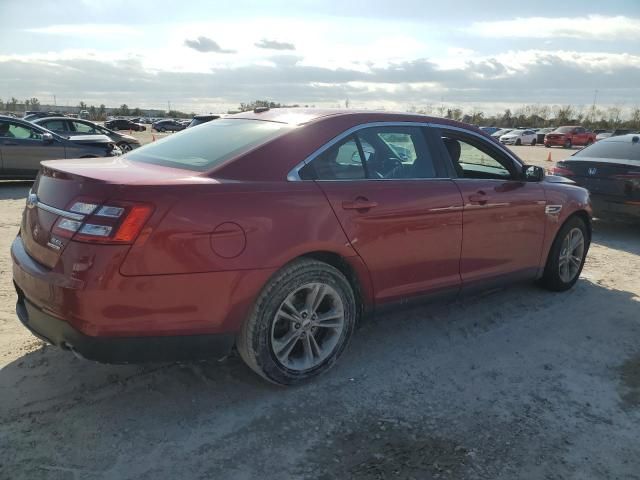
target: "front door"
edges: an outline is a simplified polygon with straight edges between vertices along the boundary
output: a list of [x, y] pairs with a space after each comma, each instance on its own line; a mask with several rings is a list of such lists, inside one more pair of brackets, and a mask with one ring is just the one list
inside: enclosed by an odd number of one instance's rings
[[535, 277], [540, 264], [544, 234], [545, 216], [545, 194], [541, 183], [524, 181], [515, 162], [498, 147], [444, 128], [441, 133], [445, 147], [459, 176], [455, 181], [464, 199], [463, 224], [463, 238], [460, 268], [463, 285], [473, 287], [481, 286], [483, 282], [496, 278]]
[[460, 284], [459, 263], [462, 235], [462, 198], [456, 185], [436, 162], [427, 145], [424, 129], [416, 127], [396, 127], [390, 126], [363, 129], [339, 142], [315, 158], [301, 174], [315, 179], [326, 195], [341, 225], [352, 245], [365, 262], [371, 274], [376, 302], [381, 303], [444, 290], [457, 292]]

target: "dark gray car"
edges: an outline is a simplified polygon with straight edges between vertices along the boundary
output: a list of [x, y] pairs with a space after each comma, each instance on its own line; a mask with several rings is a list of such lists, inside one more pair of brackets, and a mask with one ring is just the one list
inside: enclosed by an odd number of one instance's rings
[[45, 117], [32, 120], [32, 122], [45, 128], [62, 136], [91, 135], [100, 134], [105, 135], [111, 139], [123, 152], [127, 152], [140, 146], [140, 141], [133, 136], [116, 132], [96, 123], [87, 120], [64, 117]]
[[0, 178], [19, 179], [33, 179], [38, 173], [41, 161], [70, 158], [83, 158], [114, 156], [122, 154], [120, 150], [111, 139], [103, 135], [90, 135], [65, 138], [32, 123], [10, 117], [0, 116]]

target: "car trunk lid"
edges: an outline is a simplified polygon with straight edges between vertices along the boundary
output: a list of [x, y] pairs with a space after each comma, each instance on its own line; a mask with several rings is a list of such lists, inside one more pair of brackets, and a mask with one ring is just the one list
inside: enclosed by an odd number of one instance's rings
[[94, 204], [103, 204], [108, 200], [135, 200], [135, 190], [142, 186], [217, 182], [211, 178], [194, 176], [193, 172], [172, 168], [126, 161], [121, 156], [113, 158], [48, 161], [42, 162], [42, 167], [29, 195], [23, 216], [20, 234], [28, 254], [37, 261], [48, 268], [54, 267], [70, 240], [56, 233], [53, 228], [60, 219], [84, 222], [88, 217], [81, 212], [71, 210], [76, 202], [87, 201]]
[[570, 177], [580, 185], [588, 189], [592, 194], [629, 197], [633, 199], [640, 199], [640, 162], [631, 160], [627, 161], [615, 159], [608, 159], [573, 160], [557, 163], [560, 167], [568, 169], [574, 174]]

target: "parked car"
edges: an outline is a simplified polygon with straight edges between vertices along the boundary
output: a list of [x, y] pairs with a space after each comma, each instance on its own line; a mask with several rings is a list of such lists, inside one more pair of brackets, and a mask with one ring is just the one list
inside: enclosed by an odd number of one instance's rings
[[555, 130], [555, 128], [541, 128], [536, 131], [536, 143], [540, 145], [543, 145], [546, 134], [551, 132]]
[[44, 160], [74, 158], [102, 157], [120, 155], [120, 151], [113, 141], [104, 135], [77, 136], [62, 137], [39, 126], [23, 120], [7, 117], [0, 117], [0, 178], [21, 179], [33, 179], [40, 168], [40, 162]]
[[74, 136], [102, 134], [108, 137], [119, 147], [122, 152], [127, 152], [140, 146], [140, 141], [136, 138], [132, 136], [114, 131], [100, 125], [87, 120], [74, 119], [66, 117], [46, 117], [34, 120], [32, 123], [39, 125], [62, 136]]
[[126, 119], [113, 119], [104, 123], [105, 127], [111, 130], [125, 130], [142, 131], [146, 131], [146, 127], [140, 123], [136, 123]]
[[491, 135], [501, 129], [497, 127], [479, 127], [480, 129], [488, 135]]
[[577, 152], [566, 160], [557, 162], [551, 173], [569, 178], [590, 191], [594, 215], [600, 217], [612, 217], [622, 216], [640, 218], [640, 134], [627, 134], [604, 139]]
[[160, 132], [172, 131], [172, 132], [184, 130], [186, 126], [176, 121], [171, 119], [166, 120], [161, 120], [152, 124], [152, 128], [157, 131]]
[[501, 137], [501, 136], [506, 134], [513, 130], [514, 129], [501, 129], [489, 135], [497, 140]]
[[59, 112], [54, 112], [50, 111], [46, 112], [41, 112], [37, 111], [39, 112], [26, 112], [26, 114], [23, 118], [23, 120], [28, 121], [32, 121], [38, 118], [42, 118], [56, 116], [64, 116], [63, 113]]
[[[508, 149], [464, 123], [421, 115], [305, 109], [275, 109], [229, 116], [144, 146], [115, 160], [45, 162], [28, 198], [20, 233], [12, 245], [13, 277], [18, 296], [17, 310], [20, 320], [39, 337], [88, 359], [114, 362], [229, 352], [234, 343], [248, 367], [274, 383], [295, 384], [328, 370], [345, 349], [361, 317], [379, 307], [402, 304], [436, 293], [454, 297], [474, 290], [536, 279], [553, 291], [569, 290], [579, 277], [591, 238], [589, 192], [562, 177], [545, 177], [543, 168], [526, 165]], [[403, 161], [390, 144], [405, 144], [412, 155]]]
[[596, 139], [596, 141], [615, 136], [626, 135], [632, 133], [637, 133], [630, 129], [615, 129], [617, 130], [609, 131], [605, 131], [597, 134]]
[[195, 115], [191, 121], [188, 125], [187, 128], [192, 127], [220, 118], [220, 115], [208, 114], [204, 114], [202, 115]]
[[515, 145], [521, 145], [526, 144], [535, 145], [537, 141], [537, 136], [535, 132], [531, 130], [516, 129], [509, 132], [499, 137], [499, 141], [504, 144]]
[[545, 135], [544, 145], [548, 148], [555, 146], [560, 146], [564, 148], [571, 148], [574, 146], [588, 146], [595, 142], [596, 136], [593, 132], [591, 132], [580, 126], [562, 126], [551, 132]]

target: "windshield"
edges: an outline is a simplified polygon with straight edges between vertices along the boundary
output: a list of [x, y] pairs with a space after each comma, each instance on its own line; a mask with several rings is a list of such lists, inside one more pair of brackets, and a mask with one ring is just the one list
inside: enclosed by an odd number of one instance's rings
[[523, 133], [525, 131], [523, 130], [514, 130], [507, 133], [510, 135], [519, 135]]
[[286, 124], [256, 120], [227, 119], [214, 122], [208, 122], [193, 128], [186, 129], [162, 140], [148, 144], [127, 154], [129, 160], [197, 171], [206, 171], [222, 163], [233, 156], [243, 153], [274, 138], [292, 127]]
[[554, 132], [561, 133], [568, 133], [572, 131], [575, 127], [567, 126], [565, 127], [561, 127], [557, 128]]
[[640, 146], [639, 142], [633, 143], [627, 140], [625, 141], [615, 141], [599, 141], [575, 153], [572, 157], [590, 158], [613, 159], [640, 160]]

